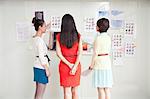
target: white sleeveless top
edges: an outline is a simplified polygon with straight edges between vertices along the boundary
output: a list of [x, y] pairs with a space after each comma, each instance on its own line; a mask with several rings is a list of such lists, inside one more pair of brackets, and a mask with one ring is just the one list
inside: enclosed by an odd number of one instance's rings
[[104, 70], [109, 69], [111, 69], [111, 61], [110, 57], [111, 45], [111, 39], [109, 35], [105, 32], [103, 33], [102, 33], [96, 37], [95, 42], [96, 46], [97, 46], [95, 50], [96, 53], [99, 54], [109, 54], [105, 56], [96, 56], [95, 62], [94, 69], [100, 69], [98, 70], [106, 69]]

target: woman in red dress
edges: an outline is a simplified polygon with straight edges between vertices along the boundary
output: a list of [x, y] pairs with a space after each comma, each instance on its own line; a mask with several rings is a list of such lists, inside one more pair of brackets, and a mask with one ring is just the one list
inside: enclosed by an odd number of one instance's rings
[[56, 37], [56, 50], [57, 54], [61, 61], [60, 60], [59, 68], [60, 80], [60, 84], [63, 88], [64, 92], [64, 99], [78, 99], [77, 88], [80, 84], [81, 67], [80, 62], [81, 55], [82, 51], [82, 41], [80, 35], [77, 30], [75, 24], [73, 17], [69, 14], [65, 14], [62, 19], [61, 30], [61, 31]]

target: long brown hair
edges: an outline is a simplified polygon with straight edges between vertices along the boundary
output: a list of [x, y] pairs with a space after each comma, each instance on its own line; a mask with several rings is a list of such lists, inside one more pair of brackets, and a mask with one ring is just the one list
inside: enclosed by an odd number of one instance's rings
[[69, 14], [65, 14], [62, 19], [61, 29], [60, 38], [60, 43], [68, 48], [72, 48], [72, 47], [75, 42], [79, 42], [79, 35], [77, 30], [75, 24], [73, 17]]

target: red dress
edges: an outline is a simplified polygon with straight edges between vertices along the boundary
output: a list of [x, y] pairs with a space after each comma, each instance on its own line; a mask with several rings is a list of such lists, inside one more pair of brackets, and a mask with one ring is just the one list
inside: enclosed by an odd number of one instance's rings
[[[77, 70], [75, 74], [76, 75], [71, 75], [69, 74], [71, 70], [71, 68], [63, 62], [61, 60], [59, 66], [60, 81], [60, 85], [66, 87], [74, 87], [80, 85], [80, 80], [81, 70], [81, 66], [80, 62], [78, 66], [77, 65]], [[77, 42], [75, 43], [74, 43], [73, 47], [69, 49], [65, 46], [60, 44], [61, 50], [62, 54], [65, 58], [66, 59], [71, 63], [75, 63], [76, 61], [78, 49], [79, 43]], [[56, 37], [56, 38], [59, 42], [60, 43], [60, 35], [59, 33]]]

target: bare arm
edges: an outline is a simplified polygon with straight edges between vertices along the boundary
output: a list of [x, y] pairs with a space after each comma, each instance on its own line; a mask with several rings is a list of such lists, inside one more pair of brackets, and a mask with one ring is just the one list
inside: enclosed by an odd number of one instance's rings
[[82, 48], [82, 42], [81, 37], [79, 41], [78, 53], [76, 61], [71, 71], [70, 72], [71, 75], [75, 75], [76, 72], [78, 68], [78, 65], [80, 61], [82, 54], [83, 49]]
[[46, 29], [49, 34], [49, 35], [48, 48], [49, 51], [51, 48], [51, 44], [52, 36], [52, 32], [50, 32], [51, 24], [51, 22], [50, 22], [46, 25]]
[[98, 43], [97, 45], [98, 41], [97, 43], [97, 38], [94, 43], [93, 52], [93, 54], [91, 64], [89, 68], [90, 69], [92, 70], [94, 66], [95, 62], [96, 56], [98, 56], [98, 53], [96, 51]]
[[81, 37], [79, 41], [78, 53], [77, 58], [75, 63], [74, 68], [78, 68], [77, 67], [80, 61], [82, 54], [83, 49], [82, 48], [82, 42]]
[[49, 32], [49, 36], [48, 47], [49, 51], [50, 50], [52, 46], [51, 42], [53, 38], [52, 37], [52, 32]]
[[50, 22], [46, 25], [46, 29], [50, 29], [51, 25], [51, 22]]
[[73, 64], [71, 63], [67, 60], [65, 58], [62, 54], [60, 46], [60, 42], [59, 44], [58, 40], [56, 40], [56, 51], [57, 55], [60, 59], [61, 60], [67, 65], [71, 68], [72, 68]]

